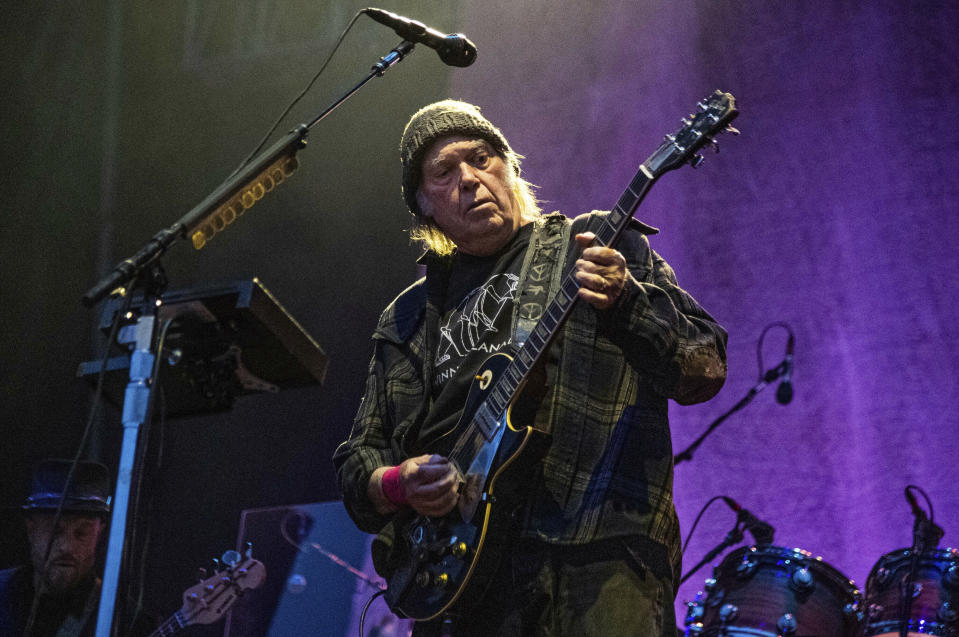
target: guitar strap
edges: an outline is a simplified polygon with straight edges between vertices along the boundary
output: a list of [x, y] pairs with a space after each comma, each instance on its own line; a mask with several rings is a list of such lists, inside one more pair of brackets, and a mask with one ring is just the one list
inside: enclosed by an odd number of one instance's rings
[[[527, 339], [543, 312], [549, 300], [559, 288], [562, 277], [563, 264], [568, 247], [571, 225], [562, 213], [553, 213], [536, 219], [533, 234], [521, 268], [519, 290], [512, 312], [513, 346], [518, 349]], [[438, 340], [439, 309], [442, 305], [449, 276], [448, 267], [441, 263], [428, 263], [426, 282], [426, 341], [423, 366], [424, 386], [429, 389], [431, 382], [433, 356]], [[409, 518], [399, 515], [382, 528], [370, 547], [375, 570], [384, 577], [393, 577], [397, 566], [403, 563], [399, 544], [396, 540], [398, 531]], [[430, 392], [427, 388], [419, 417], [415, 419], [417, 424], [406, 434], [405, 439], [415, 439], [419, 424], [431, 406]]]
[[569, 244], [570, 226], [566, 217], [560, 213], [553, 213], [536, 219], [534, 229], [519, 277], [520, 287], [513, 309], [512, 323], [513, 327], [512, 341], [514, 349], [518, 350], [525, 342], [541, 317], [548, 302], [559, 288], [562, 276], [562, 267]]

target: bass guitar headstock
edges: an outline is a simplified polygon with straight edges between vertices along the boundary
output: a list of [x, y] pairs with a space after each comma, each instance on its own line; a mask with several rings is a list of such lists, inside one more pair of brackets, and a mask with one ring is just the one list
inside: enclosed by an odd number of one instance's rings
[[252, 558], [249, 549], [244, 554], [234, 551], [227, 551], [219, 561], [215, 561], [217, 566], [213, 575], [204, 578], [197, 584], [186, 590], [183, 595], [183, 605], [179, 612], [187, 625], [213, 623], [223, 618], [225, 614], [244, 593], [260, 586], [266, 578], [266, 569], [262, 563]]

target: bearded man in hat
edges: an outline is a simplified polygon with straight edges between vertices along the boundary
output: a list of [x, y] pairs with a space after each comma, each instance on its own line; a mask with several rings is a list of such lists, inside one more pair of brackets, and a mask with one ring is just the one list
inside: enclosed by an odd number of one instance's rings
[[[506, 546], [488, 586], [468, 594], [468, 615], [457, 611], [415, 624], [414, 635], [484, 636], [675, 635], [674, 596], [680, 573], [680, 534], [672, 496], [672, 452], [667, 417], [667, 399], [686, 405], [710, 399], [724, 384], [726, 332], [677, 282], [671, 267], [650, 248], [646, 236], [657, 230], [634, 219], [615, 249], [594, 245], [595, 233], [606, 214], [593, 212], [571, 220], [560, 214], [542, 215], [529, 184], [520, 177], [520, 159], [501, 132], [471, 104], [447, 99], [419, 110], [408, 122], [400, 142], [404, 198], [413, 216], [412, 236], [424, 243], [426, 274], [386, 307], [373, 334], [373, 352], [366, 389], [349, 438], [339, 446], [333, 457], [346, 508], [357, 525], [389, 542], [391, 521], [411, 513], [437, 518], [451, 512], [464, 495], [462, 470], [448, 458], [469, 389], [487, 355], [520, 346], [567, 269], [575, 271], [579, 298], [512, 409], [512, 421], [549, 433], [550, 445], [521, 482]], [[376, 563], [387, 576], [392, 565]]]
[[34, 471], [31, 493], [22, 508], [23, 516], [30, 547], [31, 561], [29, 566], [0, 571], [0, 636], [23, 636], [32, 611], [33, 619], [30, 636], [93, 635], [100, 584], [95, 570], [98, 544], [105, 535], [106, 519], [109, 513], [109, 471], [103, 464], [85, 461], [79, 462], [63, 502], [61, 517], [54, 528], [55, 514], [64, 492], [71, 460], [42, 460]]

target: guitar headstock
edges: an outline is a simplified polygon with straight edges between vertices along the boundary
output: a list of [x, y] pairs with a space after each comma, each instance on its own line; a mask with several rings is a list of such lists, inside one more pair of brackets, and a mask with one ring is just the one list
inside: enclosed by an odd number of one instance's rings
[[244, 556], [234, 551], [227, 551], [222, 561], [226, 566], [185, 591], [183, 595], [183, 605], [180, 612], [187, 625], [198, 624], [209, 624], [220, 620], [232, 606], [245, 592], [259, 587], [265, 579], [266, 573], [264, 565], [251, 557], [248, 550]]
[[729, 124], [738, 114], [735, 104], [735, 99], [731, 94], [716, 90], [712, 95], [697, 104], [697, 111], [682, 120], [684, 126], [673, 135], [666, 135], [664, 143], [644, 164], [654, 178], [688, 163], [697, 168], [705, 159], [699, 152], [708, 142], [718, 153], [718, 143], [715, 139], [716, 135], [723, 132], [738, 134]]

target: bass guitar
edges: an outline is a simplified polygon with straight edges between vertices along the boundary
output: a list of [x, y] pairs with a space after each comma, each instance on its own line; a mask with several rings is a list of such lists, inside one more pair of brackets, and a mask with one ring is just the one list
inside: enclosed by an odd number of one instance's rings
[[[531, 427], [516, 426], [511, 419], [511, 407], [524, 388], [528, 376], [575, 303], [580, 285], [570, 270], [521, 349], [512, 356], [500, 352], [488, 358], [477, 373], [455, 431], [459, 434], [448, 457], [462, 477], [458, 507], [442, 519], [416, 515], [400, 524], [395, 541], [399, 547], [398, 566], [387, 576], [386, 602], [397, 615], [423, 621], [436, 618], [456, 607], [456, 612], [465, 612], [480, 596], [496, 568], [506, 529], [510, 526], [511, 506], [507, 506], [511, 465], [530, 464], [516, 461], [529, 448], [540, 448], [534, 441], [538, 433]], [[721, 132], [739, 133], [728, 125], [738, 114], [732, 94], [717, 91], [697, 104], [697, 112], [683, 119], [684, 126], [666, 139], [642, 165], [596, 233], [595, 245], [612, 246], [629, 223], [638, 206], [658, 177], [687, 163], [697, 167], [704, 161], [699, 151], [708, 143], [717, 144], [714, 136]]]

